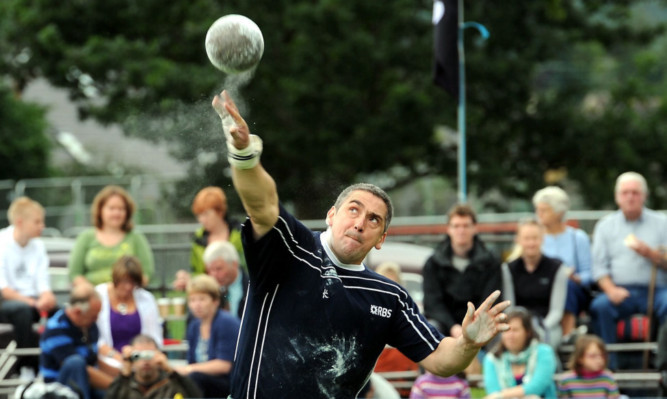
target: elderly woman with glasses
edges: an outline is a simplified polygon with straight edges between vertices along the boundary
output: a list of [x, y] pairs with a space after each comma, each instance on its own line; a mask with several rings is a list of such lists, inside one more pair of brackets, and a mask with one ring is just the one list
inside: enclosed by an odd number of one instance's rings
[[99, 332], [98, 351], [100, 358], [106, 364], [119, 368], [122, 363], [121, 353], [123, 346], [128, 345], [137, 334], [144, 334], [150, 336], [161, 347], [163, 340], [162, 326], [156, 301], [153, 295], [142, 287], [144, 281], [141, 264], [137, 258], [132, 256], [123, 256], [112, 265], [112, 282], [99, 284], [95, 288], [101, 298], [102, 306], [97, 321]]

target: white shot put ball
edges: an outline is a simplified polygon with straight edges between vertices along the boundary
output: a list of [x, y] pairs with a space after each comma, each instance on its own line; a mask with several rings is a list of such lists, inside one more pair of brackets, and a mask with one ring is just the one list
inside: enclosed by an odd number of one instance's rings
[[228, 74], [240, 73], [251, 69], [259, 63], [264, 50], [264, 42], [262, 34], [258, 26], [250, 19], [242, 15], [230, 14], [220, 18], [212, 24], [207, 33], [205, 41], [206, 52], [211, 63], [217, 68]]

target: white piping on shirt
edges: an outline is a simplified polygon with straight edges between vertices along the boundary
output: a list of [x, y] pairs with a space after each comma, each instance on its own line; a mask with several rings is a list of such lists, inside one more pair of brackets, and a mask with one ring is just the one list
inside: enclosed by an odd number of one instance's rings
[[250, 374], [248, 380], [247, 393], [246, 397], [250, 397], [250, 394], [251, 378], [253, 371], [254, 364], [256, 356], [258, 342], [261, 329], [260, 327], [262, 324], [262, 319], [264, 316], [264, 310], [269, 293], [267, 292], [265, 295], [262, 305], [258, 322], [256, 334], [255, 343], [253, 347], [253, 353], [249, 371]]
[[261, 347], [259, 356], [259, 360], [256, 373], [254, 396], [256, 399], [257, 395], [258, 382], [260, 371], [262, 358], [266, 335], [267, 334], [269, 319], [273, 303], [277, 294], [279, 287], [279, 283], [275, 289], [268, 309], [267, 314], [265, 325], [264, 332], [262, 339]]

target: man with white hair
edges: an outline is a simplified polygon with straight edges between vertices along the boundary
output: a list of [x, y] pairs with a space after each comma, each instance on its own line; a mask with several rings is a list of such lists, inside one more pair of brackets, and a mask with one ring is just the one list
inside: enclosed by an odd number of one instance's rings
[[215, 279], [220, 286], [221, 290], [221, 308], [229, 311], [232, 315], [236, 315], [240, 318], [242, 314], [245, 301], [248, 282], [248, 276], [246, 272], [239, 267], [240, 259], [238, 252], [232, 243], [224, 241], [215, 241], [207, 246], [203, 254], [203, 260], [206, 266], [206, 273]]
[[[616, 339], [616, 324], [618, 320], [626, 318], [636, 313], [647, 313], [648, 285], [654, 263], [663, 266], [665, 262], [661, 248], [667, 245], [667, 216], [644, 207], [648, 191], [646, 181], [643, 176], [635, 172], [625, 172], [616, 179], [615, 199], [620, 210], [601, 219], [595, 226], [593, 237], [593, 276], [603, 293], [594, 299], [590, 308], [595, 331], [607, 343], [614, 343]], [[653, 313], [662, 325], [667, 317], [667, 271], [658, 269], [653, 307]], [[612, 370], [617, 368], [617, 360], [614, 352], [609, 354], [609, 366]]]

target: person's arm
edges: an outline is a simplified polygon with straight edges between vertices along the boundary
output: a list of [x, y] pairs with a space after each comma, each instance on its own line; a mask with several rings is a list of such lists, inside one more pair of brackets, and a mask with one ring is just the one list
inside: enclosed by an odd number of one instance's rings
[[42, 241], [36, 241], [36, 252], [31, 259], [35, 262], [34, 275], [32, 276], [38, 296], [45, 292], [50, 292], [51, 290], [49, 268], [49, 263], [50, 263], [46, 249]]
[[502, 277], [501, 264], [500, 260], [490, 253], [489, 252], [488, 258], [484, 262], [483, 266], [485, 271], [484, 280], [481, 284], [482, 285], [481, 294], [481, 298], [485, 298], [496, 290], [502, 290]]
[[[248, 169], [240, 169], [232, 164], [232, 178], [235, 188], [241, 199], [245, 209], [251, 221], [255, 238], [259, 238], [266, 234], [277, 222], [279, 213], [277, 188], [273, 179], [266, 171], [260, 163]], [[236, 106], [226, 91], [222, 91], [222, 97], [216, 95], [213, 100], [212, 105], [222, 117], [226, 112], [230, 114], [236, 125], [229, 130], [231, 146], [237, 150], [247, 149], [256, 138], [251, 137], [248, 126], [240, 114]]]
[[514, 286], [513, 281], [513, 277], [511, 272], [507, 263], [503, 263], [501, 266], [502, 286], [503, 300], [510, 301], [513, 305], [516, 305], [515, 300]]
[[[537, 358], [535, 364], [535, 368], [529, 381], [523, 384], [522, 385], [525, 395], [529, 395], [544, 396], [548, 390], [550, 385], [554, 384], [554, 380], [557, 366], [557, 362], [554, 350], [546, 344], [539, 344], [537, 351]], [[512, 398], [516, 396], [508, 396]]]
[[466, 368], [477, 354], [480, 348], [484, 346], [500, 332], [505, 331], [509, 328], [506, 322], [506, 316], [503, 312], [510, 304], [508, 300], [492, 306], [494, 302], [500, 297], [500, 291], [496, 291], [485, 300], [476, 311], [472, 303], [468, 303], [467, 312], [462, 323], [463, 335], [456, 339], [449, 337], [442, 339], [436, 350], [419, 363], [425, 369], [434, 374], [442, 376], [449, 376], [457, 373]]
[[575, 254], [576, 264], [576, 272], [579, 276], [584, 286], [589, 286], [592, 282], [592, 276], [591, 265], [592, 263], [590, 239], [584, 230], [576, 229], [575, 232], [576, 250]]
[[193, 363], [176, 369], [180, 374], [187, 375], [193, 372], [198, 372], [211, 375], [230, 374], [232, 366], [232, 362], [219, 359], [213, 359], [208, 361], [199, 363]]
[[50, 291], [45, 291], [41, 293], [37, 300], [36, 306], [38, 310], [48, 312], [54, 309], [57, 304], [57, 300], [53, 292], [49, 290]]
[[135, 299], [141, 319], [141, 332], [153, 338], [157, 344], [159, 349], [163, 347], [163, 330], [156, 301], [153, 295], [149, 292], [143, 289], [135, 291]]
[[568, 273], [566, 268], [561, 265], [555, 275], [550, 295], [549, 308], [548, 312], [543, 322], [548, 331], [554, 328], [560, 328], [560, 324], [563, 316], [565, 306], [568, 280]]
[[91, 386], [97, 389], [107, 389], [110, 385], [113, 380], [113, 377], [107, 374], [101, 370], [96, 368], [92, 366], [86, 366], [87, 372]]
[[146, 282], [150, 282], [155, 270], [154, 263], [154, 259], [152, 251], [148, 242], [146, 238], [143, 234], [135, 231], [133, 234], [133, 246], [137, 257], [141, 263], [142, 271]]
[[85, 272], [85, 258], [90, 241], [90, 230], [85, 230], [77, 236], [74, 247], [70, 253], [68, 264], [69, 277], [73, 284], [77, 284], [81, 282], [81, 277], [85, 281], [87, 281], [84, 276]]
[[32, 307], [36, 307], [37, 300], [31, 297], [22, 295], [19, 292], [12, 288], [7, 286], [7, 287], [2, 288], [1, 292], [2, 296], [2, 299], [7, 300], [11, 300], [23, 302], [27, 304]]
[[605, 218], [596, 224], [593, 234], [592, 257], [591, 270], [593, 279], [597, 282], [602, 290], [606, 292], [602, 286], [604, 281], [602, 281], [606, 276], [608, 281], [613, 284], [610, 278], [610, 264], [611, 262], [609, 253], [609, 249], [607, 246], [607, 239], [604, 226]]
[[426, 263], [422, 271], [423, 277], [423, 281], [424, 295], [423, 299], [424, 309], [424, 315], [429, 319], [435, 320], [438, 324], [443, 333], [450, 334], [450, 328], [459, 322], [455, 320], [448, 308], [444, 298], [442, 286], [437, 274], [438, 265], [430, 258]]

